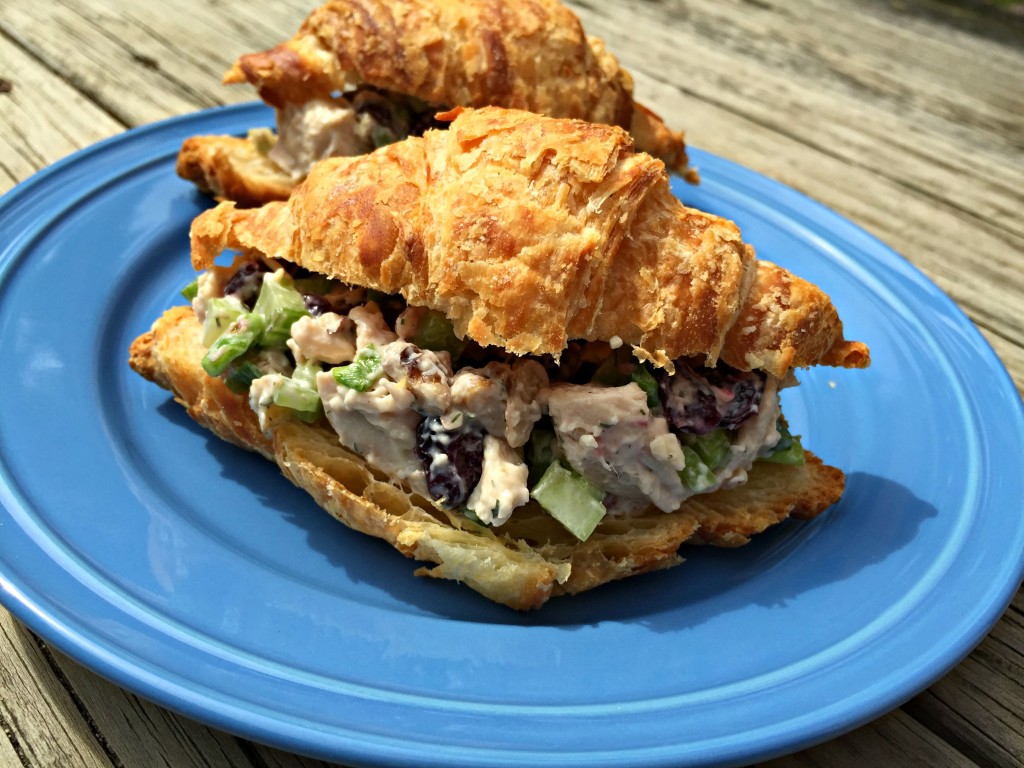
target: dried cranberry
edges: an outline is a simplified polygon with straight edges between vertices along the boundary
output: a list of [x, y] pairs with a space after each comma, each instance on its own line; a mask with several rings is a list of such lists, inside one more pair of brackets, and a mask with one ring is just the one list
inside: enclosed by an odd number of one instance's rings
[[766, 375], [760, 371], [741, 372], [721, 364], [718, 368], [706, 370], [706, 377], [718, 400], [718, 408], [722, 418], [720, 426], [726, 429], [736, 429], [748, 418], [758, 411], [766, 380]]
[[253, 307], [261, 289], [263, 280], [263, 274], [269, 270], [262, 262], [254, 261], [247, 261], [241, 265], [225, 286], [224, 296], [234, 295], [250, 309]]
[[475, 422], [463, 422], [459, 427], [449, 430], [444, 428], [439, 416], [427, 416], [421, 422], [417, 432], [416, 452], [425, 470], [428, 491], [433, 499], [439, 501], [445, 508], [452, 509], [462, 507], [481, 479], [483, 458], [483, 429]]
[[670, 428], [677, 432], [704, 435], [718, 428], [736, 429], [747, 419], [757, 412], [766, 381], [765, 374], [757, 371], [741, 372], [723, 364], [715, 368], [694, 368], [682, 361], [676, 361], [676, 374], [669, 376], [663, 372], [658, 373], [659, 394]]
[[671, 429], [675, 431], [701, 435], [709, 433], [720, 426], [721, 418], [714, 393], [706, 380], [687, 365], [679, 361], [676, 365], [676, 373], [670, 376], [662, 370], [658, 370], [658, 388], [665, 415]]
[[322, 295], [311, 293], [305, 293], [303, 296], [304, 305], [311, 315], [315, 317], [334, 311], [333, 305]]

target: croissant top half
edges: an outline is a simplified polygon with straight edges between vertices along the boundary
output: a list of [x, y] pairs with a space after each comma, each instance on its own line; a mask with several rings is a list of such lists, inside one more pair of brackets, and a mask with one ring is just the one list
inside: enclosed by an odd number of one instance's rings
[[671, 370], [674, 358], [699, 355], [711, 366], [719, 359], [741, 370], [760, 368], [782, 377], [793, 366], [822, 364], [864, 368], [870, 360], [866, 345], [846, 341], [835, 307], [820, 289], [775, 265], [757, 259], [732, 222], [685, 207], [673, 194], [662, 162], [634, 150], [629, 135], [617, 127], [541, 117], [521, 111], [489, 108], [447, 114], [454, 119], [448, 131], [431, 131], [359, 157], [329, 159], [318, 164], [288, 200], [241, 211], [228, 201], [200, 215], [192, 225], [192, 260], [197, 269], [207, 268], [228, 247], [282, 258], [348, 283], [403, 295], [409, 303], [443, 311], [461, 335], [520, 354], [560, 354], [571, 339], [624, 341], [641, 357]]
[[528, 0], [512, 3], [495, 0], [333, 0], [313, 11], [293, 38], [269, 50], [242, 56], [224, 76], [224, 83], [251, 82], [263, 100], [275, 107], [325, 98], [359, 82], [418, 98], [431, 105], [478, 107], [493, 105], [616, 125], [631, 131], [642, 149], [662, 158], [670, 168], [696, 179], [688, 168], [682, 133], [670, 131], [658, 116], [633, 101], [633, 80], [598, 38], [586, 36], [576, 14], [556, 0]]

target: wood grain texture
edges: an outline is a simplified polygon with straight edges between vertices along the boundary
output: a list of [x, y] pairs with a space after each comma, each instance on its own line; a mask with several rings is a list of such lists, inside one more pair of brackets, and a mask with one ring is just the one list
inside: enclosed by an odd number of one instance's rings
[[241, 739], [165, 709], [135, 695], [100, 677], [58, 651], [49, 649], [50, 660], [74, 691], [79, 707], [90, 713], [92, 726], [103, 735], [106, 749], [120, 766], [145, 766], [149, 768], [223, 768], [227, 766], [242, 768], [326, 768], [329, 764]]
[[5, 612], [0, 610], [0, 659], [0, 721], [6, 738], [0, 738], [0, 744], [6, 744], [7, 752], [17, 757], [17, 762], [2, 761], [0, 765], [57, 766], [81, 766], [85, 768], [108, 768], [113, 764], [83, 711], [61, 678], [60, 670], [53, 667], [34, 636]]
[[915, 718], [937, 732], [943, 733], [945, 738], [965, 754], [986, 765], [1003, 768], [1024, 765], [1024, 698], [1021, 694], [1021, 684], [1024, 679], [1024, 595], [1019, 595], [993, 630], [964, 662], [927, 691], [914, 699], [905, 709]]
[[762, 763], [760, 768], [863, 768], [867, 766], [920, 766], [924, 768], [971, 768], [975, 763], [935, 733], [902, 711], [898, 710], [862, 728], [800, 753]]
[[27, 51], [0, 34], [0, 77], [8, 84], [6, 93], [0, 94], [0, 187], [6, 189], [43, 167], [85, 146], [122, 131], [125, 126], [112, 118], [55, 73], [43, 67]]
[[[691, 143], [778, 179], [834, 209], [882, 239], [936, 281], [973, 318], [1024, 392], [1024, 104], [1024, 20], [986, 9], [981, 2], [852, 0], [848, 2], [759, 0], [577, 0], [572, 3], [590, 32], [601, 35], [635, 76], [637, 97], [683, 129]], [[315, 0], [164, 0], [157, 4], [116, 0], [0, 0], [0, 82], [0, 134], [0, 192], [68, 153], [129, 127], [209, 106], [250, 100], [250, 90], [221, 86], [220, 74], [239, 53], [265, 48], [291, 35]], [[175, 766], [316, 768], [327, 764], [238, 739], [141, 700], [42, 644], [7, 614], [0, 611], [0, 766]], [[825, 744], [763, 764], [772, 768], [807, 766], [1016, 766], [1024, 764], [1024, 597], [1021, 593], [991, 633], [961, 665], [904, 707]]]
[[110, 3], [97, 0], [57, 0], [45, 3], [0, 2], [0, 28], [10, 37], [126, 125], [138, 125], [208, 107], [253, 99], [250, 89], [224, 87], [219, 80], [237, 53], [269, 46], [298, 26], [308, 9], [308, 4], [265, 2], [256, 10], [240, 2], [218, 5], [182, 0], [154, 3]]

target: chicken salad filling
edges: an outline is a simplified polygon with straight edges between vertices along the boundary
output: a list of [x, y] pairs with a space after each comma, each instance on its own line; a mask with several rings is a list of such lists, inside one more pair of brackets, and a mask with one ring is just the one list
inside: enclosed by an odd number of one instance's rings
[[329, 99], [316, 99], [301, 103], [288, 103], [276, 111], [276, 133], [266, 128], [250, 130], [250, 138], [258, 150], [291, 176], [294, 181], [299, 181], [307, 175], [315, 162], [333, 156], [354, 156], [368, 153], [382, 146], [413, 136], [421, 136], [427, 129], [445, 127], [444, 123], [435, 120], [434, 115], [443, 109], [432, 107], [415, 98], [361, 84], [353, 89], [339, 93]]
[[204, 369], [247, 397], [264, 431], [287, 418], [329, 424], [343, 444], [393, 480], [448, 510], [455, 510], [484, 525], [499, 526], [532, 499], [580, 539], [586, 539], [605, 515], [630, 515], [655, 507], [669, 513], [691, 496], [739, 485], [756, 460], [800, 464], [804, 455], [798, 439], [788, 433], [779, 405], [780, 380], [760, 372], [743, 372], [721, 365], [711, 369], [679, 359], [672, 375], [634, 359], [627, 348], [602, 342], [571, 342], [558, 361], [546, 356], [516, 356], [457, 337], [447, 318], [431, 309], [407, 306], [403, 298], [352, 287], [306, 271], [286, 261], [238, 256], [230, 267], [213, 266], [184, 292], [203, 328]]

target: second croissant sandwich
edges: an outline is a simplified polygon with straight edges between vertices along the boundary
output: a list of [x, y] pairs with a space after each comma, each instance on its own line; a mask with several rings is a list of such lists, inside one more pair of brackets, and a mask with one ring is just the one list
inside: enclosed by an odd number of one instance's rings
[[[440, 115], [452, 125], [357, 157], [323, 160], [287, 201], [244, 210], [225, 202], [199, 216], [191, 227], [193, 265], [203, 271], [190, 293], [192, 306], [172, 309], [132, 345], [130, 365], [174, 394], [196, 420], [232, 442], [263, 453], [339, 520], [434, 566], [422, 573], [463, 582], [492, 599], [522, 610], [623, 577], [677, 564], [683, 542], [735, 545], [788, 516], [813, 517], [841, 495], [844, 475], [804, 451], [781, 415], [779, 391], [795, 383], [792, 369], [819, 364], [862, 368], [870, 362], [866, 346], [846, 340], [834, 305], [820, 289], [757, 257], [731, 222], [684, 207], [672, 194], [662, 162], [634, 149], [623, 129], [493, 108]], [[214, 262], [227, 249], [237, 253], [229, 267]]]
[[688, 165], [682, 134], [668, 129], [659, 117], [633, 100], [633, 80], [597, 37], [587, 37], [577, 16], [559, 1], [495, 2], [488, 0], [332, 0], [313, 11], [293, 38], [268, 50], [242, 56], [225, 75], [225, 83], [249, 83], [277, 113], [277, 133], [256, 129], [248, 137], [202, 136], [186, 139], [178, 158], [178, 174], [218, 197], [249, 205], [286, 197], [315, 161], [330, 156], [363, 154], [374, 148], [441, 125], [432, 118], [440, 109], [493, 106], [524, 109], [542, 114], [621, 126], [631, 132], [639, 148], [660, 157], [670, 168], [695, 181], [697, 175]]

